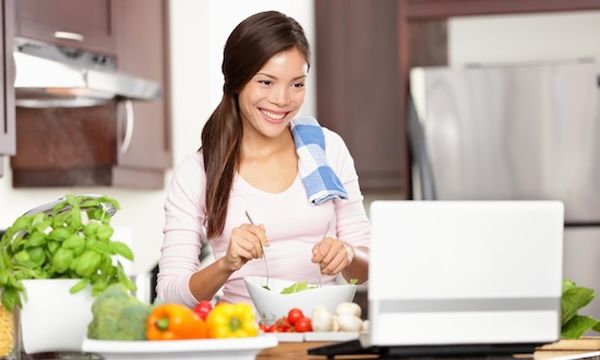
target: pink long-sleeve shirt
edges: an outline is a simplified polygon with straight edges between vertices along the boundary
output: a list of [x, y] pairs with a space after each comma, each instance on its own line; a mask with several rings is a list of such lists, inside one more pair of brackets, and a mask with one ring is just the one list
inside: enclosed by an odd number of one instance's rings
[[[271, 278], [318, 283], [319, 266], [311, 262], [313, 245], [322, 240], [328, 221], [332, 221], [328, 234], [352, 245], [368, 247], [370, 239], [370, 225], [363, 206], [363, 197], [359, 188], [358, 178], [351, 155], [341, 137], [324, 127], [327, 160], [343, 184], [348, 194], [348, 200], [334, 199], [318, 206], [309, 203], [299, 175], [289, 188], [279, 193], [270, 193], [255, 188], [236, 173], [232, 186], [224, 231], [219, 237], [209, 239], [216, 259], [225, 256], [232, 229], [248, 221], [244, 214], [247, 209], [255, 223], [264, 225], [270, 246], [264, 248]], [[206, 177], [201, 151], [190, 155], [175, 169], [165, 204], [166, 220], [157, 286], [158, 297], [164, 301], [182, 303], [192, 307], [198, 302], [189, 289], [190, 278], [199, 268], [199, 257], [201, 249], [201, 239], [205, 238], [204, 224], [205, 216], [205, 197]], [[265, 276], [265, 267], [262, 259], [256, 259], [246, 263], [241, 269], [233, 273], [223, 287], [223, 300], [230, 302], [251, 302], [243, 281], [244, 276]], [[335, 283], [335, 277], [321, 276], [322, 283]]]

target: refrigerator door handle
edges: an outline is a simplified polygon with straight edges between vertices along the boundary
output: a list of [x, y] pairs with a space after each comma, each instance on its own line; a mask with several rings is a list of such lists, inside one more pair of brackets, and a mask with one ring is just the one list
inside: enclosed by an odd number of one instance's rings
[[430, 158], [426, 146], [426, 141], [424, 132], [416, 110], [412, 97], [409, 93], [408, 100], [407, 113], [410, 146], [413, 160], [417, 165], [419, 174], [422, 196], [422, 200], [437, 200], [434, 177]]

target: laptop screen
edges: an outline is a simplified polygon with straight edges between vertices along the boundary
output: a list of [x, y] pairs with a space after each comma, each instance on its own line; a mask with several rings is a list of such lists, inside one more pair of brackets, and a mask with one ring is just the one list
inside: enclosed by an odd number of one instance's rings
[[512, 343], [550, 342], [558, 339], [560, 331], [560, 305], [562, 274], [563, 225], [564, 211], [562, 203], [555, 201], [376, 201], [370, 206], [373, 235], [370, 252], [369, 285], [369, 304], [370, 334], [366, 341], [373, 345], [387, 346], [398, 345]]

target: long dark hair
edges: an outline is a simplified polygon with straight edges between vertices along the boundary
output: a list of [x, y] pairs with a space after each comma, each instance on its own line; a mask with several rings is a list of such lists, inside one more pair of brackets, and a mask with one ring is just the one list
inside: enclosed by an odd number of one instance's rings
[[296, 20], [276, 11], [268, 11], [255, 14], [242, 21], [231, 33], [225, 45], [223, 57], [222, 70], [224, 77], [223, 98], [204, 126], [202, 133], [202, 148], [207, 183], [205, 199], [207, 236], [209, 239], [219, 235], [223, 232], [234, 173], [238, 166], [240, 146], [243, 133], [238, 101], [238, 94], [257, 72], [276, 54], [294, 48], [299, 50], [309, 65], [309, 46], [303, 30]]

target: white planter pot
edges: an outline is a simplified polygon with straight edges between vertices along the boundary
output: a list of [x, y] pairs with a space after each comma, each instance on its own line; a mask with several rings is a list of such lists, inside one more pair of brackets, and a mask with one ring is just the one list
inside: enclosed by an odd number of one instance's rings
[[81, 351], [82, 342], [87, 332], [87, 327], [92, 319], [91, 307], [93, 302], [91, 291], [89, 287], [82, 291], [75, 294], [70, 294], [69, 289], [80, 280], [78, 279], [44, 279], [40, 280], [22, 280], [27, 293], [27, 298], [20, 312], [20, 320], [23, 349], [28, 354], [43, 352], [66, 351]]

